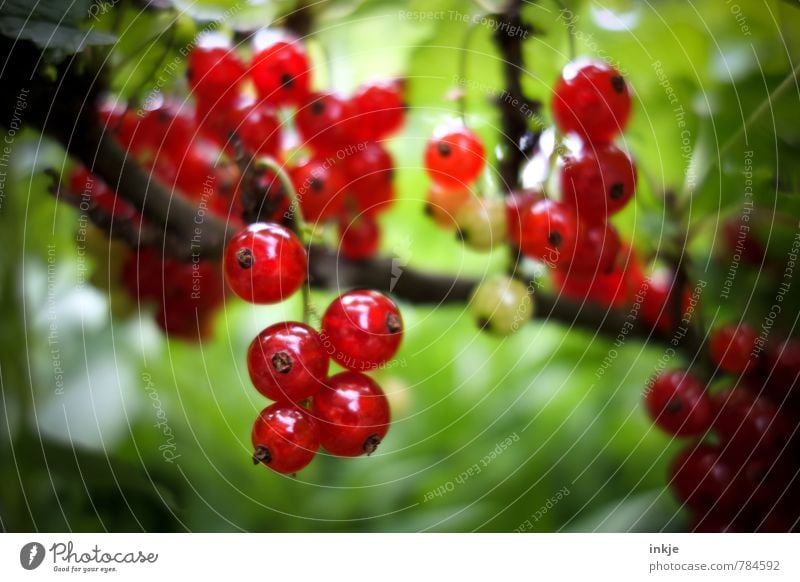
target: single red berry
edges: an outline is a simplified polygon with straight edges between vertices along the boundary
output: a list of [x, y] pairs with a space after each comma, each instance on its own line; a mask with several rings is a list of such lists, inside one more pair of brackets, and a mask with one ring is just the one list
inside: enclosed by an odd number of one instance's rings
[[766, 251], [761, 243], [756, 236], [752, 227], [747, 223], [730, 220], [723, 225], [723, 242], [725, 247], [726, 259], [733, 255], [738, 255], [744, 263], [754, 266], [760, 266], [765, 259]]
[[378, 384], [366, 375], [350, 371], [346, 371], [330, 378], [312, 400], [311, 412], [319, 424], [322, 446], [333, 455], [352, 457], [373, 453], [388, 431], [390, 422], [390, 410], [388, 400]]
[[331, 358], [342, 366], [354, 370], [367, 370], [379, 366], [394, 356], [398, 349], [403, 336], [403, 323], [399, 310], [393, 301], [379, 292], [370, 290], [354, 290], [340, 296], [331, 303], [322, 319], [322, 338], [324, 342], [329, 341], [335, 351]]
[[770, 345], [767, 351], [763, 368], [765, 374], [769, 376], [768, 385], [769, 392], [778, 402], [782, 402], [787, 395], [794, 396], [800, 391], [800, 340], [789, 338]]
[[338, 216], [342, 211], [344, 204], [344, 186], [345, 182], [341, 174], [341, 169], [322, 158], [313, 158], [291, 169], [290, 174], [300, 205], [304, 220], [311, 223], [321, 222]]
[[197, 132], [193, 110], [178, 103], [168, 102], [156, 108], [147, 111], [141, 116], [137, 130], [137, 134], [142, 134], [139, 142], [142, 146], [149, 147], [159, 153], [166, 152], [173, 157], [178, 157], [191, 146]]
[[650, 416], [656, 425], [670, 434], [677, 436], [695, 436], [702, 435], [710, 429], [715, 416], [715, 410], [702, 382], [690, 373], [682, 370], [674, 370], [659, 374], [653, 381], [652, 385], [645, 395], [645, 405]]
[[137, 252], [133, 252], [128, 255], [123, 265], [121, 282], [130, 296], [138, 301], [160, 301], [162, 296], [163, 262], [159, 253], [153, 248], [143, 248]]
[[346, 151], [347, 146], [355, 141], [354, 131], [356, 121], [354, 117], [351, 103], [335, 94], [330, 92], [313, 94], [306, 103], [298, 109], [295, 120], [298, 131], [306, 144], [310, 146], [318, 153], [331, 153], [339, 150]]
[[710, 352], [712, 360], [724, 371], [735, 374], [740, 374], [753, 365], [754, 361], [753, 353], [758, 337], [754, 330], [746, 324], [737, 325], [730, 324], [716, 330], [712, 335], [710, 341]]
[[197, 342], [208, 338], [212, 335], [213, 311], [207, 308], [203, 309], [191, 307], [177, 296], [169, 296], [159, 306], [155, 321], [164, 334], [173, 339], [179, 339], [189, 342]]
[[478, 178], [485, 165], [485, 150], [481, 139], [468, 128], [462, 128], [446, 129], [437, 131], [428, 143], [425, 152], [425, 166], [428, 173], [433, 182], [446, 189], [464, 189]]
[[378, 141], [398, 131], [402, 126], [405, 115], [405, 105], [403, 101], [401, 85], [398, 81], [383, 81], [364, 84], [359, 87], [352, 99], [357, 119], [359, 139], [367, 141]]
[[250, 345], [247, 354], [247, 361], [250, 377], [257, 390], [271, 400], [298, 402], [314, 395], [326, 380], [330, 361], [317, 332], [307, 325], [296, 322], [281, 322], [262, 330]]
[[251, 437], [254, 449], [253, 460], [254, 464], [262, 463], [276, 472], [287, 474], [295, 473], [309, 464], [317, 452], [320, 442], [320, 435], [318, 424], [307, 411], [297, 405], [289, 403], [274, 403], [260, 413], [254, 424]]
[[194, 46], [189, 55], [187, 62], [187, 75], [190, 88], [198, 97], [206, 101], [232, 103], [239, 95], [238, 89], [246, 74], [245, 67], [234, 50], [230, 47], [208, 46], [199, 44]]
[[586, 274], [608, 274], [615, 268], [620, 250], [622, 246], [620, 237], [613, 225], [606, 223], [592, 225], [579, 225], [574, 256], [568, 266], [563, 267], [577, 273]]
[[228, 109], [226, 113], [226, 120], [227, 130], [237, 135], [246, 151], [254, 155], [267, 156], [275, 158], [281, 153], [281, 138], [280, 123], [274, 112], [262, 104], [254, 103], [241, 103], [236, 106]]
[[714, 425], [714, 429], [724, 446], [726, 455], [745, 460], [764, 453], [773, 455], [785, 448], [792, 434], [792, 430], [787, 420], [777, 407], [764, 398], [753, 395], [749, 391], [739, 388], [729, 391], [721, 392], [713, 398], [718, 410]]
[[560, 178], [563, 202], [574, 209], [579, 219], [583, 222], [591, 224], [603, 223], [610, 216], [620, 211], [631, 199], [635, 193], [636, 170], [629, 156], [612, 144], [585, 145], [578, 152], [565, 156]]
[[83, 203], [90, 203], [118, 220], [133, 220], [139, 215], [132, 205], [124, 199], [118, 197], [104, 182], [89, 171], [83, 166], [77, 166], [70, 174], [68, 182], [69, 191], [67, 194]]
[[719, 448], [714, 446], [700, 443], [690, 445], [676, 457], [671, 466], [669, 483], [679, 500], [696, 511], [707, 511], [711, 510], [724, 511], [732, 506], [733, 500], [731, 485], [735, 469], [728, 461], [724, 459]]
[[574, 132], [593, 142], [607, 142], [623, 130], [627, 124], [631, 109], [631, 98], [626, 81], [616, 69], [601, 61], [580, 59], [567, 65], [555, 85], [552, 106], [553, 115], [560, 130], [566, 133]]
[[394, 162], [388, 151], [379, 144], [369, 142], [350, 155], [346, 156], [343, 161], [342, 167], [347, 180], [347, 190], [351, 194], [355, 208], [360, 211], [372, 214], [388, 209], [386, 193], [393, 194], [392, 184], [394, 169]]
[[535, 203], [521, 216], [521, 224], [520, 249], [525, 256], [541, 261], [553, 266], [568, 263], [575, 254], [579, 226], [574, 212], [566, 206], [551, 199], [546, 199]]
[[340, 250], [342, 256], [348, 259], [357, 261], [369, 259], [377, 253], [380, 240], [380, 229], [375, 219], [366, 213], [351, 220], [341, 219], [339, 225], [341, 235]]
[[532, 206], [543, 198], [541, 192], [534, 190], [522, 190], [524, 191], [513, 192], [504, 198], [506, 205], [506, 213], [507, 229], [510, 240], [515, 246], [519, 247], [522, 235], [522, 217], [529, 211]]
[[300, 41], [292, 37], [272, 31], [264, 31], [256, 35], [254, 53], [250, 66], [250, 75], [261, 99], [274, 106], [292, 105], [299, 106], [305, 102], [310, 92], [311, 75], [309, 61], [305, 49]]
[[229, 241], [225, 249], [224, 262], [225, 279], [235, 294], [249, 302], [263, 304], [277, 303], [289, 297], [300, 288], [306, 278], [307, 266], [307, 254], [302, 244], [295, 234], [283, 226], [273, 223], [256, 223], [248, 226]]

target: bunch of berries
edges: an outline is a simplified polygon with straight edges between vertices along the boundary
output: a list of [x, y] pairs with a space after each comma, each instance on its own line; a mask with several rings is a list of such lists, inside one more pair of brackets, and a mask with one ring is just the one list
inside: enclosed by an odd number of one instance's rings
[[694, 439], [673, 460], [670, 471], [670, 484], [679, 501], [690, 511], [696, 531], [789, 531], [796, 527], [800, 516], [797, 481], [799, 444], [795, 428], [800, 420], [800, 342], [792, 339], [775, 342], [759, 353], [760, 340], [752, 329], [744, 324], [724, 326], [713, 333], [710, 342], [711, 359], [721, 371], [734, 375], [735, 388], [713, 392], [696, 376], [685, 370], [666, 371], [655, 377], [645, 395], [645, 406], [654, 423], [670, 435]]

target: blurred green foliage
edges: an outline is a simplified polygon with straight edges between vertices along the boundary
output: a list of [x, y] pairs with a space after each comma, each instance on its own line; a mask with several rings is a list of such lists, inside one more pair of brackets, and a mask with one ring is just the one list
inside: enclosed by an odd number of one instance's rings
[[[678, 445], [651, 426], [640, 406], [641, 392], [664, 348], [629, 340], [599, 378], [596, 373], [613, 347], [610, 340], [540, 319], [506, 340], [479, 334], [464, 306], [402, 307], [408, 330], [395, 367], [375, 373], [392, 400], [394, 421], [388, 438], [372, 458], [336, 459], [322, 455], [294, 479], [250, 465], [249, 426], [265, 402], [250, 386], [243, 359], [252, 336], [272, 322], [301, 315], [298, 300], [265, 309], [230, 300], [217, 318], [214, 339], [199, 346], [164, 340], [147, 313], [111, 317], [110, 296], [86, 283], [86, 272], [106, 273], [112, 252], [83, 257], [76, 248], [76, 212], [53, 201], [40, 170], [70, 164], [60, 149], [30, 132], [15, 139], [13, 168], [0, 209], [0, 378], [2, 382], [0, 524], [6, 530], [512, 531], [535, 514], [534, 531], [646, 531], [685, 528], [684, 518], [665, 486], [666, 468]], [[553, 81], [569, 57], [568, 33], [574, 33], [578, 54], [609, 59], [624, 71], [635, 90], [636, 110], [623, 144], [634, 153], [640, 172], [640, 195], [616, 223], [644, 257], [660, 261], [665, 243], [680, 227], [664, 209], [663, 192], [674, 191], [689, 205], [688, 221], [698, 232], [692, 244], [693, 276], [709, 281], [702, 308], [708, 322], [745, 319], [757, 326], [772, 303], [779, 274], [741, 267], [731, 299], [718, 298], [729, 264], [719, 232], [723, 220], [737, 215], [743, 202], [742, 152], [752, 150], [759, 234], [776, 264], [781, 265], [797, 228], [800, 131], [796, 90], [773, 102], [767, 96], [788, 75], [800, 41], [800, 11], [788, 2], [738, 0], [744, 21], [718, 0], [615, 1], [603, 3], [569, 2], [570, 15], [553, 2], [529, 3], [523, 14], [536, 30], [525, 42], [524, 89], [547, 105]], [[382, 220], [384, 249], [416, 268], [481, 276], [504, 269], [507, 253], [475, 254], [435, 227], [421, 213], [427, 185], [420, 161], [423, 144], [434, 126], [458, 111], [444, 96], [461, 80], [466, 87], [468, 119], [492, 149], [500, 138], [495, 100], [502, 90], [501, 65], [489, 25], [476, 25], [462, 66], [465, 26], [459, 15], [480, 15], [484, 4], [463, 0], [423, 2], [337, 0], [317, 7], [310, 40], [318, 84], [348, 91], [364, 80], [400, 74], [407, 79], [408, 123], [390, 146], [397, 159], [398, 203]], [[206, 0], [175, 3], [176, 11], [143, 11], [123, 0], [90, 27], [118, 37], [111, 51], [112, 87], [126, 97], [144, 99], [166, 63], [179, 56], [187, 15], [203, 21], [228, 14], [220, 29], [247, 22], [268, 22], [295, 9], [296, 2], [239, 3]], [[709, 169], [708, 178], [696, 188], [682, 189], [689, 159], [682, 148], [687, 135], [695, 162]], [[722, 144], [735, 135], [752, 111], [766, 102], [769, 112], [715, 162]], [[786, 329], [795, 327], [800, 300], [793, 288], [784, 307]], [[170, 73], [166, 87], [180, 95], [186, 91], [180, 68]], [[321, 312], [332, 295], [314, 292], [313, 302]], [[509, 437], [513, 443], [492, 457], [495, 447]], [[63, 371], [63, 391], [57, 384], [55, 361]], [[678, 125], [677, 105], [685, 111], [685, 127]], [[560, 489], [570, 493], [546, 507]], [[677, 104], [668, 100], [667, 86], [677, 95]]]

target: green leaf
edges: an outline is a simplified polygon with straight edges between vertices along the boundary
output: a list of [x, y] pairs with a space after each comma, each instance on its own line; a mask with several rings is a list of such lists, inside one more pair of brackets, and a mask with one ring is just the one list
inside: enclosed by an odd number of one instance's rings
[[42, 49], [54, 49], [57, 53], [57, 57], [62, 57], [68, 54], [79, 52], [88, 46], [113, 44], [115, 37], [111, 34], [90, 30], [83, 30], [54, 22], [33, 20], [12, 16], [0, 17], [0, 33], [11, 38], [30, 40]]

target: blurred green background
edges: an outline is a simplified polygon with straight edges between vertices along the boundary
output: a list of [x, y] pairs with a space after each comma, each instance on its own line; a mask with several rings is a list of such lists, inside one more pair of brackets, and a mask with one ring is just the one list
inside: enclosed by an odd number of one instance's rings
[[[249, 428], [265, 402], [248, 382], [244, 354], [253, 335], [274, 321], [301, 316], [297, 299], [275, 307], [255, 307], [230, 298], [216, 319], [214, 339], [199, 345], [166, 341], [148, 314], [111, 314], [114, 297], [88, 280], [106, 277], [114, 254], [106, 244], [81, 252], [76, 210], [53, 202], [42, 169], [70, 167], [62, 149], [30, 131], [16, 135], [0, 208], [0, 378], [2, 382], [0, 526], [6, 530], [139, 531], [515, 531], [643, 531], [684, 529], [686, 520], [664, 484], [667, 465], [680, 445], [653, 428], [640, 406], [641, 391], [665, 348], [629, 340], [599, 377], [597, 373], [613, 344], [589, 332], [538, 319], [507, 340], [479, 334], [464, 306], [402, 307], [408, 330], [395, 366], [374, 374], [391, 398], [395, 422], [378, 452], [370, 458], [340, 459], [321, 455], [294, 479], [251, 465]], [[708, 323], [745, 318], [758, 326], [774, 296], [776, 279], [767, 272], [741, 267], [734, 296], [723, 302], [718, 294], [729, 265], [718, 232], [723, 221], [739, 214], [743, 200], [742, 152], [752, 149], [759, 231], [769, 254], [780, 266], [797, 228], [800, 131], [796, 88], [775, 100], [768, 96], [790, 72], [800, 43], [800, 10], [791, 2], [756, 0], [566, 2], [570, 15], [551, 0], [529, 4], [523, 16], [536, 30], [525, 42], [525, 91], [547, 103], [554, 79], [568, 59], [570, 22], [579, 54], [608, 59], [624, 72], [635, 91], [635, 113], [622, 143], [633, 152], [641, 173], [637, 201], [614, 221], [640, 254], [659, 262], [666, 241], [681, 227], [664, 211], [663, 191], [691, 198], [693, 276], [710, 281], [702, 308]], [[421, 151], [434, 126], [458, 112], [445, 96], [460, 80], [466, 18], [482, 14], [498, 1], [436, 0], [403, 2], [338, 0], [316, 6], [310, 39], [316, 85], [348, 91], [367, 79], [405, 76], [409, 113], [405, 130], [389, 145], [397, 160], [398, 204], [382, 218], [383, 250], [413, 268], [482, 276], [505, 269], [506, 251], [477, 255], [422, 215], [427, 180], [421, 167]], [[143, 100], [153, 88], [160, 64], [179, 53], [166, 37], [180, 11], [180, 35], [192, 30], [185, 19], [213, 19], [228, 11], [222, 30], [257, 21], [266, 24], [293, 11], [297, 2], [226, 3], [176, 1], [174, 11], [145, 11], [121, 1], [91, 26], [119, 35], [110, 51], [114, 89], [126, 98]], [[500, 60], [488, 25], [478, 23], [470, 38], [463, 72], [469, 122], [491, 147], [499, 140], [495, 99], [502, 89]], [[709, 163], [754, 110], [766, 103], [767, 113], [711, 167]], [[690, 158], [699, 177], [713, 168], [696, 189], [682, 189]], [[170, 92], [186, 92], [181, 69], [169, 77]], [[685, 111], [685, 127], [680, 127], [667, 85]], [[792, 288], [785, 312], [797, 318], [798, 293]], [[315, 292], [311, 298], [320, 313], [333, 295]], [[165, 33], [143, 46], [142, 42], [162, 28]], [[797, 323], [788, 317], [779, 323], [790, 330]]]

